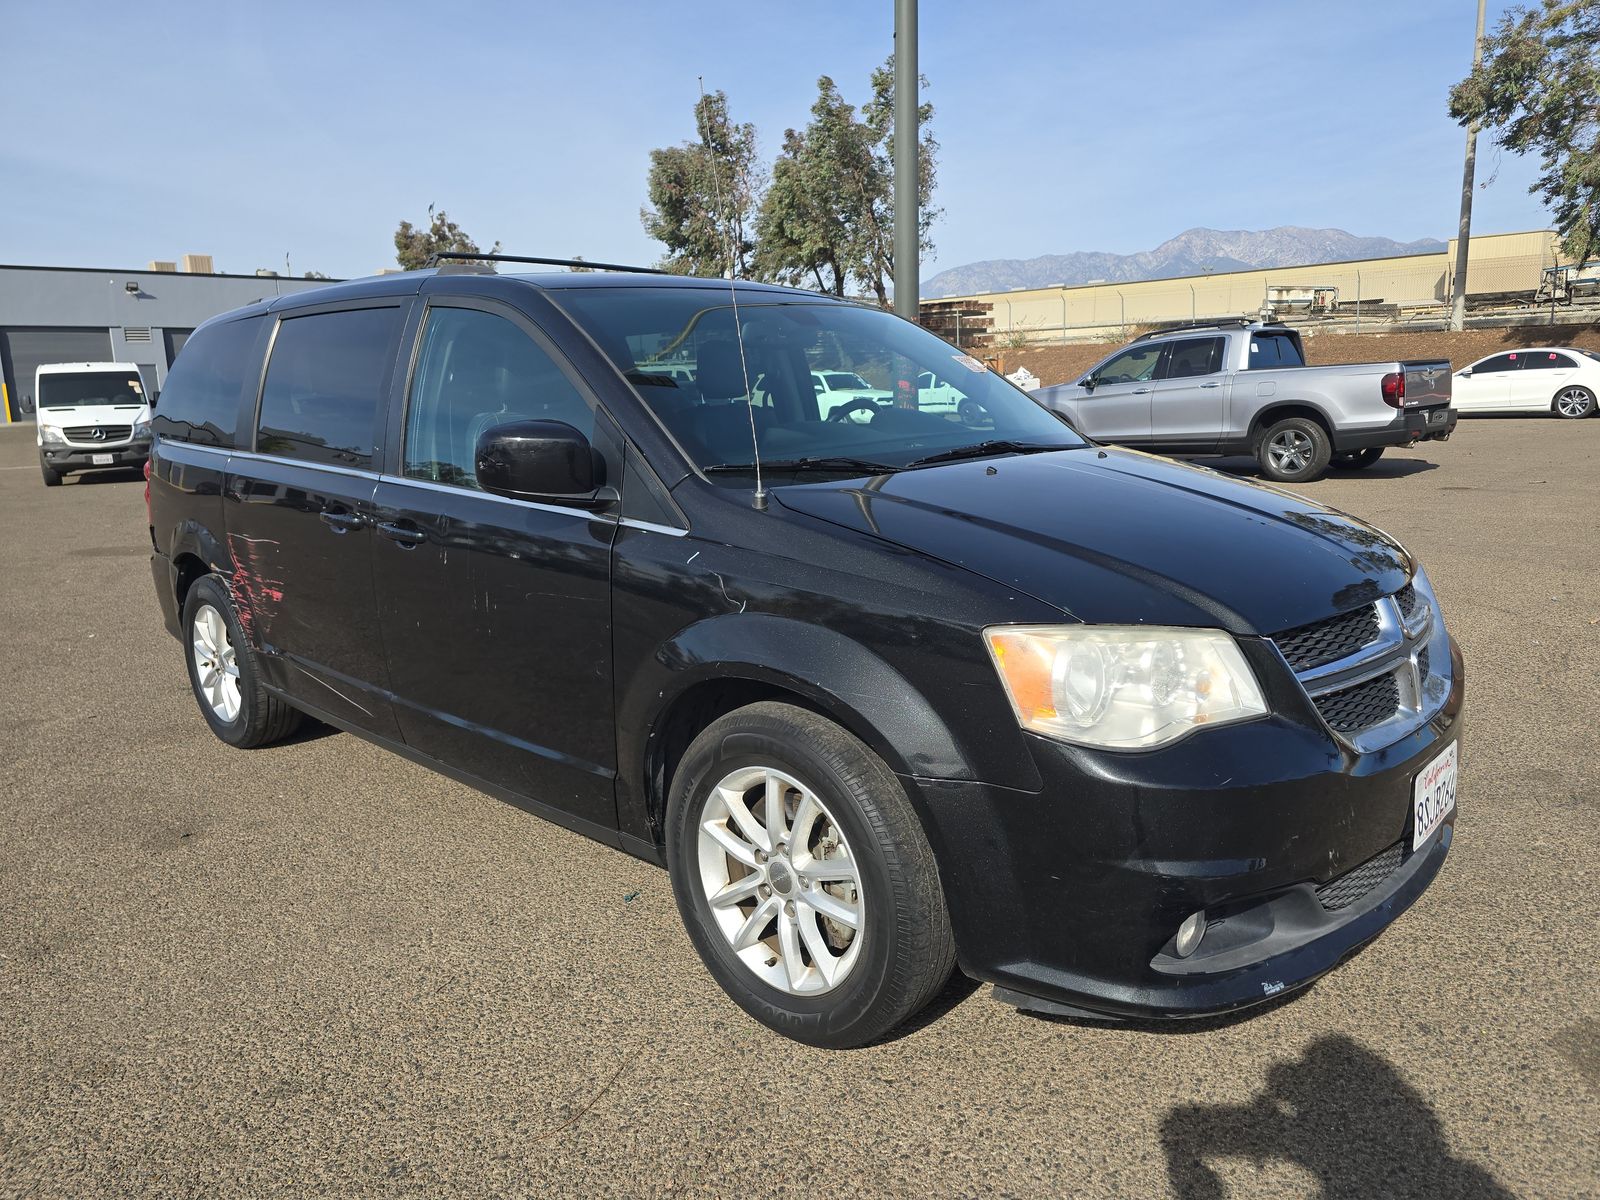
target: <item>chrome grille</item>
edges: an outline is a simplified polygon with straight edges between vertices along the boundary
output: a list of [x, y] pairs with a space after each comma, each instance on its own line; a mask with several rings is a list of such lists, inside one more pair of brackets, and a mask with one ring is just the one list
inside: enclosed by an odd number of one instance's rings
[[1399, 704], [1399, 690], [1394, 673], [1390, 672], [1372, 678], [1356, 685], [1316, 697], [1314, 703], [1331, 728], [1340, 733], [1351, 733], [1370, 727], [1394, 716]]
[[[1434, 677], [1428, 646], [1435, 634], [1436, 609], [1426, 588], [1411, 584], [1364, 607], [1274, 635], [1273, 640], [1328, 727], [1359, 753], [1391, 743], [1436, 710], [1448, 692], [1448, 680]], [[1440, 670], [1448, 673], [1448, 664], [1440, 664]]]
[[[63, 434], [67, 441], [91, 446], [103, 443], [113, 443], [126, 441], [131, 435], [132, 429], [131, 425], [106, 425], [89, 425], [63, 428]], [[95, 434], [96, 429], [102, 430], [103, 436], [96, 439]]]
[[1293, 670], [1299, 672], [1349, 656], [1377, 639], [1379, 631], [1376, 609], [1370, 604], [1360, 609], [1279, 634], [1274, 639]]
[[1404, 855], [1404, 842], [1397, 842], [1376, 856], [1336, 879], [1315, 888], [1318, 901], [1325, 910], [1337, 911], [1357, 902], [1386, 880], [1402, 863]]

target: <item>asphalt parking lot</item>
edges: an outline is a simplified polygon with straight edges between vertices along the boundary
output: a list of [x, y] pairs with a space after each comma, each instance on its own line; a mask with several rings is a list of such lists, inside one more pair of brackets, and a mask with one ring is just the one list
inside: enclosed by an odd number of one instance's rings
[[240, 753], [214, 740], [193, 707], [178, 646], [163, 632], [152, 592], [141, 480], [118, 474], [43, 488], [27, 431], [0, 429], [0, 1195], [643, 1195], [1594, 1196], [1600, 1193], [1600, 766], [1600, 420], [1477, 419], [1455, 436], [1298, 489], [1391, 531], [1424, 559], [1468, 664], [1468, 715], [1456, 844], [1441, 876], [1416, 907], [1370, 948], [1304, 994], [1245, 1019], [1177, 1027], [1103, 1027], [1023, 1016], [958, 981], [917, 1025], [875, 1048], [834, 1054], [786, 1042], [745, 1018], [704, 973], [680, 925], [664, 874], [339, 733], [320, 729], [279, 747]]

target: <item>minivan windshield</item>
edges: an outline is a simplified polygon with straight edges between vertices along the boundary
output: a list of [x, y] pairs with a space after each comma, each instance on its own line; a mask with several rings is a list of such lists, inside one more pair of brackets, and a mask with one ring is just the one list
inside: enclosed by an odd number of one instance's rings
[[98, 405], [143, 405], [144, 399], [140, 378], [134, 371], [113, 372], [80, 372], [40, 374], [38, 408], [53, 409]]
[[[778, 475], [803, 471], [859, 474], [993, 454], [1079, 447], [1088, 444], [1065, 423], [971, 356], [897, 316], [844, 302], [741, 290], [738, 305], [742, 351], [729, 293], [700, 287], [593, 288], [565, 289], [557, 300], [591, 334], [703, 472], [726, 486], [749, 486], [753, 476], [752, 421], [763, 470]], [[668, 362], [690, 364], [693, 375], [665, 371]]]

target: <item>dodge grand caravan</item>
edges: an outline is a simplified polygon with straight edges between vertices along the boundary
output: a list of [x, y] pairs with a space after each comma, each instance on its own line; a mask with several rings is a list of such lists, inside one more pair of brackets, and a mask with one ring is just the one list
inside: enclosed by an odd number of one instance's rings
[[[1452, 840], [1463, 667], [1425, 572], [1384, 532], [1282, 491], [1091, 441], [953, 346], [890, 314], [798, 290], [645, 274], [499, 275], [460, 265], [276, 298], [217, 318], [196, 331], [174, 367], [154, 423], [149, 499], [153, 578], [167, 629], [180, 639], [201, 714], [222, 741], [246, 749], [286, 737], [307, 714], [667, 870], [689, 936], [709, 971], [746, 1012], [794, 1039], [842, 1048], [883, 1036], [936, 994], [955, 964], [1018, 1008], [1107, 1019], [1227, 1013], [1308, 984], [1382, 932], [1437, 876]], [[856, 372], [905, 401], [818, 409], [813, 370]], [[976, 402], [918, 410], [913, 381], [930, 372]]]

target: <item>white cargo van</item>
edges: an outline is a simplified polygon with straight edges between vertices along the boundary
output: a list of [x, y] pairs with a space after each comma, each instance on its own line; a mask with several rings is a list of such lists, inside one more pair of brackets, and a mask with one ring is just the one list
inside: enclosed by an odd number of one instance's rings
[[112, 362], [43, 364], [37, 368], [35, 391], [41, 473], [46, 486], [58, 486], [66, 474], [83, 470], [142, 467], [148, 457], [151, 439], [149, 392], [138, 365]]

